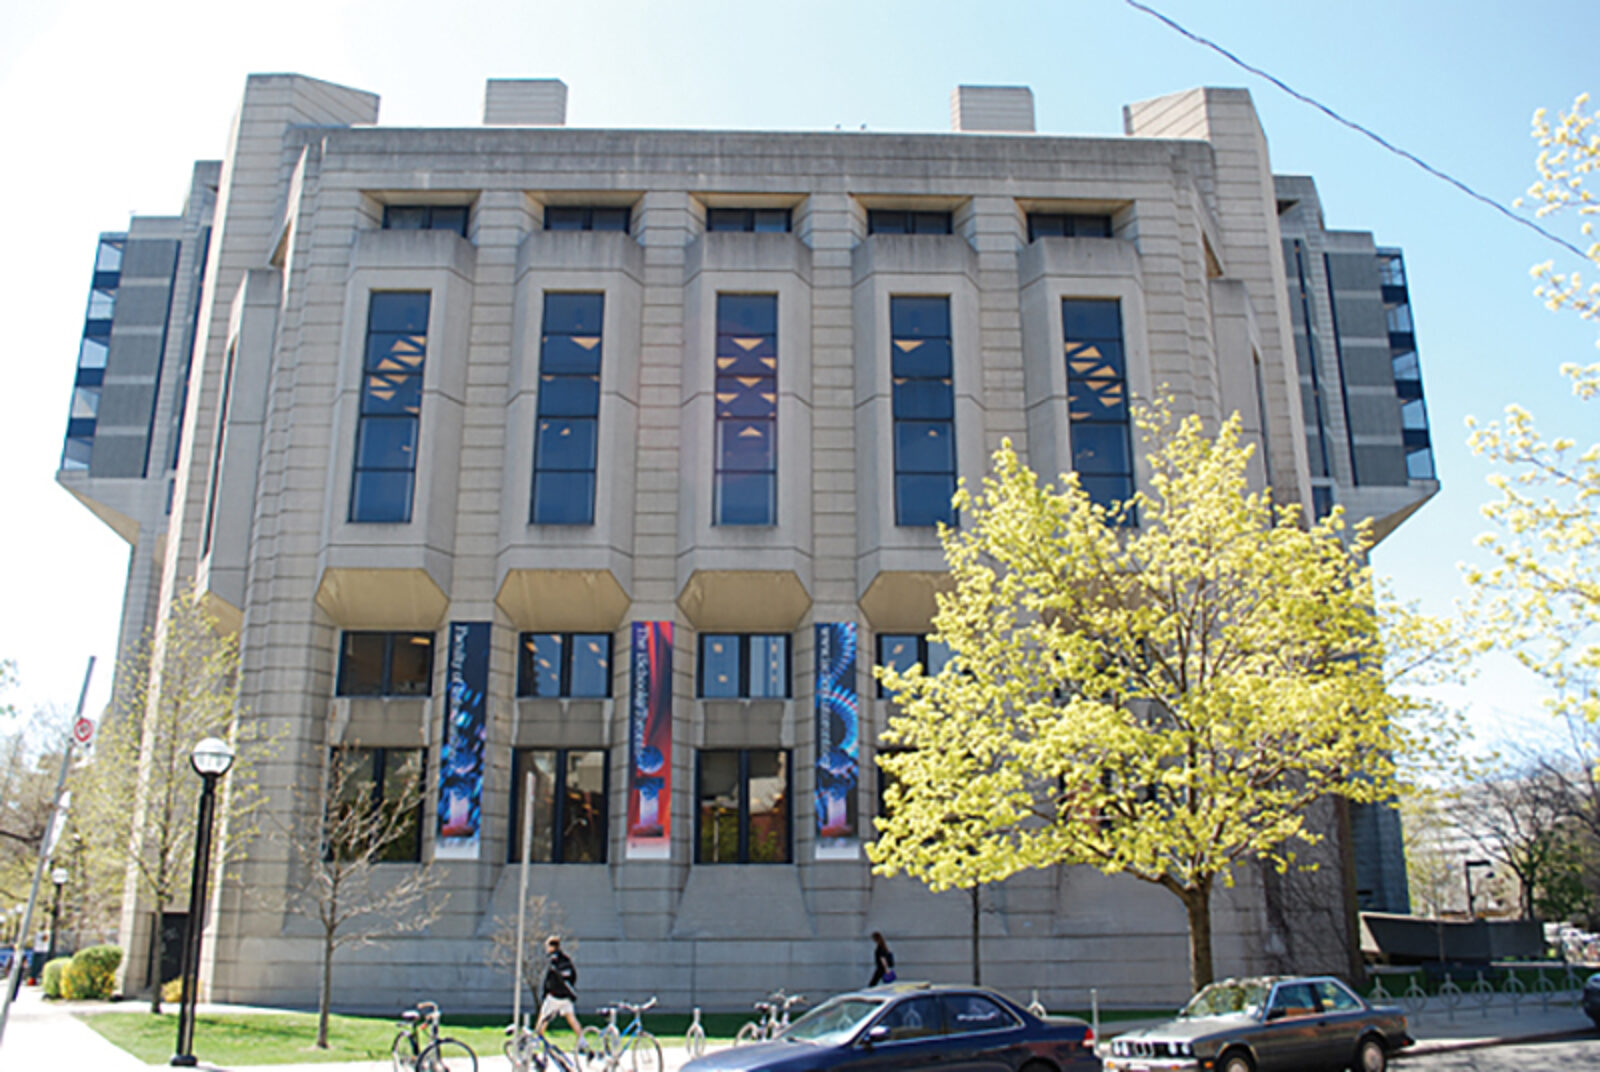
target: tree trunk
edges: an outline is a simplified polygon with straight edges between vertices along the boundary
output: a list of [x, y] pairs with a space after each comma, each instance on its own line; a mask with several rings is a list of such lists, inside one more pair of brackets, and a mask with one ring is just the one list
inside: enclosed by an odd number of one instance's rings
[[980, 887], [977, 883], [970, 888], [971, 900], [971, 948], [972, 982], [975, 987], [981, 984], [980, 900]]
[[331, 932], [325, 935], [322, 954], [321, 974], [319, 988], [318, 1023], [317, 1036], [315, 1044], [316, 1048], [325, 1050], [329, 1048], [328, 1034], [331, 999], [331, 968], [334, 950], [333, 936]]
[[1178, 893], [1186, 909], [1188, 920], [1191, 986], [1192, 992], [1197, 992], [1213, 981], [1213, 957], [1210, 912], [1211, 883], [1209, 878], [1199, 881], [1196, 885], [1184, 888]]
[[152, 930], [147, 955], [147, 980], [150, 986], [150, 1013], [159, 1015], [162, 1011], [162, 984], [160, 968], [162, 949], [162, 913], [159, 907], [152, 911]]

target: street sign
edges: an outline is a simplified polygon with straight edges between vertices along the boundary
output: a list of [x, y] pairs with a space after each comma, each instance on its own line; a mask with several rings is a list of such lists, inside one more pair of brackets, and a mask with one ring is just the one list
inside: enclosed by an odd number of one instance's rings
[[92, 720], [81, 716], [75, 722], [73, 728], [73, 737], [79, 745], [87, 745], [93, 736], [94, 730], [94, 724]]

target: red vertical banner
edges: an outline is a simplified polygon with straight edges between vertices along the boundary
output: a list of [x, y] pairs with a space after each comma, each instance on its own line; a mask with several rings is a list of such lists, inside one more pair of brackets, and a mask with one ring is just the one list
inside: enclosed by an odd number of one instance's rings
[[636, 622], [632, 624], [631, 645], [626, 859], [670, 859], [672, 728], [672, 676], [673, 622]]

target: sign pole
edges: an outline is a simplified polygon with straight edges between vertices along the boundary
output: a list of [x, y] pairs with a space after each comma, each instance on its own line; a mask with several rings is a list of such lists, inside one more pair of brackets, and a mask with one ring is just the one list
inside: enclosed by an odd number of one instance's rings
[[87, 743], [93, 732], [93, 724], [82, 717], [96, 658], [90, 656], [72, 726], [66, 739], [61, 767], [53, 796], [50, 818], [43, 837], [30, 893], [19, 933], [13, 947], [13, 956], [3, 995], [0, 995], [0, 1044], [3, 1040], [13, 998], [18, 985], [23, 957], [21, 948], [30, 928], [42, 878], [58, 832], [58, 824], [63, 820], [62, 807], [63, 789], [70, 766], [74, 743]]
[[524, 786], [524, 804], [521, 837], [521, 858], [519, 870], [519, 891], [514, 969], [513, 1028], [520, 1027], [523, 979], [522, 972], [525, 952], [526, 912], [534, 812], [535, 771], [530, 769], [527, 773]]

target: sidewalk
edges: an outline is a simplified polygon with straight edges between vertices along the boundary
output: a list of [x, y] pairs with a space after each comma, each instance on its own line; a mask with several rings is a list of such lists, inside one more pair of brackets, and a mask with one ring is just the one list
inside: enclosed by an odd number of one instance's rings
[[[0, 1069], [26, 1069], [109, 1072], [148, 1072], [169, 1067], [165, 1064], [146, 1065], [104, 1039], [74, 1014], [114, 1008], [127, 1009], [130, 1005], [45, 1003], [38, 988], [24, 988], [12, 1010], [4, 1042], [0, 1046]], [[1410, 1029], [1417, 1042], [1403, 1053], [1412, 1055], [1491, 1046], [1563, 1036], [1590, 1034], [1600, 1043], [1600, 1035], [1580, 1009], [1552, 1004], [1547, 1012], [1538, 1001], [1524, 1001], [1517, 1012], [1500, 1003], [1486, 1010], [1462, 1005], [1452, 1017], [1441, 1011], [1430, 1011], [1420, 1016], [1408, 1016]], [[389, 1061], [234, 1067], [269, 1068], [277, 1072], [391, 1072]], [[509, 1072], [509, 1062], [499, 1053], [479, 1055], [479, 1072]], [[681, 1047], [664, 1046], [665, 1072], [676, 1072], [688, 1060]], [[1102, 1025], [1102, 1039], [1147, 1025], [1142, 1022], [1119, 1021]], [[200, 1005], [200, 1011], [253, 1011], [243, 1007]], [[220, 1066], [206, 1064], [201, 1051], [201, 1068], [216, 1069]]]

